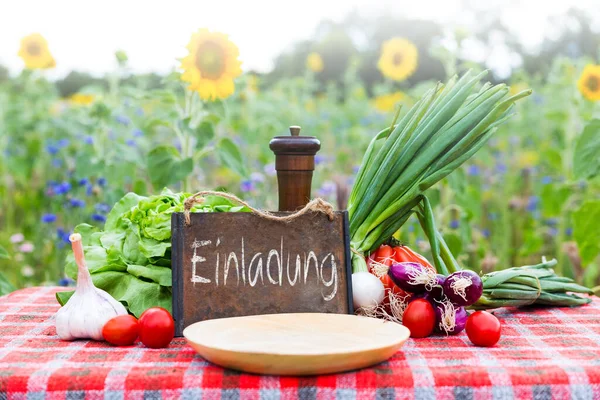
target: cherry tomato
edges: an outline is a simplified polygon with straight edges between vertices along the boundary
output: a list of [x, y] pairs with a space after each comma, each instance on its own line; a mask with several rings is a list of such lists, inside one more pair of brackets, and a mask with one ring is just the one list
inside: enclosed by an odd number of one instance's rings
[[414, 251], [407, 246], [398, 246], [393, 248], [394, 253], [393, 256], [395, 262], [415, 262], [420, 264], [434, 271], [436, 269], [431, 265], [427, 259], [418, 253]]
[[146, 347], [153, 348], [162, 348], [167, 347], [173, 338], [175, 330], [174, 321], [170, 313], [166, 309], [158, 307], [153, 307], [143, 312], [139, 318], [140, 330], [139, 336], [141, 341]]
[[499, 340], [501, 335], [501, 325], [497, 317], [485, 311], [476, 311], [468, 317], [466, 325], [466, 332], [471, 342], [477, 346], [486, 347], [494, 346]]
[[402, 324], [410, 330], [411, 334], [410, 336], [414, 338], [422, 338], [430, 336], [434, 330], [434, 328], [436, 319], [435, 312], [432, 305], [426, 299], [418, 299], [411, 302], [406, 308], [403, 315]]
[[139, 324], [137, 319], [131, 315], [120, 315], [109, 320], [104, 326], [102, 330], [102, 335], [106, 341], [114, 345], [121, 346], [125, 346], [133, 344], [138, 337], [139, 333]]

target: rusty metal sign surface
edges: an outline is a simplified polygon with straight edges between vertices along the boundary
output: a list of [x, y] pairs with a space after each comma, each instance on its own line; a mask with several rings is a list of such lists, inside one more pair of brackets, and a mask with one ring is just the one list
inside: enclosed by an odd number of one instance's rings
[[311, 312], [352, 313], [351, 267], [347, 212], [336, 212], [334, 220], [330, 221], [324, 214], [312, 213], [304, 215], [289, 223], [264, 219], [251, 213], [192, 213], [190, 226], [185, 226], [183, 213], [172, 214], [173, 315], [176, 322], [176, 334], [180, 336], [184, 327], [192, 323], [203, 320], [228, 317], [274, 313]]

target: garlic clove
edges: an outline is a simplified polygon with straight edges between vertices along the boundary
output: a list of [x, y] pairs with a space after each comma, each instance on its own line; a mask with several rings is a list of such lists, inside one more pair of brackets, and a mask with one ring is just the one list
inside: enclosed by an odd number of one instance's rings
[[93, 283], [85, 262], [83, 248], [80, 234], [72, 234], [70, 238], [78, 267], [78, 278], [75, 292], [69, 300], [56, 314], [56, 327], [57, 335], [63, 340], [88, 339], [103, 340], [102, 329], [107, 321], [118, 315], [126, 315], [127, 311], [123, 305], [103, 290], [96, 288]]

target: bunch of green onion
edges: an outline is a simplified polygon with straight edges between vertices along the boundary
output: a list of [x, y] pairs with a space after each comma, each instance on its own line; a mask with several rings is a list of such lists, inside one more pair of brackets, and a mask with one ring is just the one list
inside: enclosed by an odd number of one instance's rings
[[471, 307], [475, 309], [489, 309], [508, 306], [517, 307], [531, 305], [568, 306], [579, 306], [591, 302], [590, 298], [567, 293], [568, 292], [576, 293], [593, 294], [592, 290], [577, 284], [572, 279], [555, 275], [553, 268], [558, 262], [554, 259], [535, 265], [510, 268], [486, 274], [482, 277], [483, 287], [483, 296]]
[[509, 89], [505, 84], [493, 85], [487, 83], [477, 89], [486, 72], [475, 75], [470, 70], [459, 79], [454, 77], [445, 85], [440, 84], [427, 92], [399, 121], [397, 116], [391, 127], [382, 131], [373, 138], [365, 154], [349, 199], [349, 209], [351, 244], [354, 250], [353, 263], [354, 271], [366, 270], [364, 258], [360, 256], [368, 253], [390, 238], [408, 219], [422, 200], [425, 191], [465, 162], [487, 142], [498, 126], [510, 118], [515, 101], [531, 94], [530, 89], [509, 97]]

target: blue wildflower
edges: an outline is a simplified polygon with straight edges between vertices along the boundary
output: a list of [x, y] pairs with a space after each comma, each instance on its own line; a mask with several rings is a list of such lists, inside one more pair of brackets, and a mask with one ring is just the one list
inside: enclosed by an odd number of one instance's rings
[[496, 166], [496, 172], [500, 174], [504, 174], [507, 172], [507, 168], [506, 164], [502, 163], [497, 163]]
[[326, 161], [326, 157], [319, 155], [315, 155], [314, 162], [315, 160], [315, 165], [318, 165], [324, 163]]
[[243, 180], [240, 185], [240, 190], [245, 193], [252, 191], [255, 187], [254, 186], [254, 182], [250, 180]]
[[84, 139], [84, 143], [89, 144], [89, 145], [93, 144], [94, 140], [93, 142], [93, 137], [88, 135]]
[[548, 232], [551, 237], [556, 237], [558, 233], [558, 230], [556, 228], [552, 227], [548, 229]]
[[327, 182], [323, 182], [322, 186], [319, 188], [317, 192], [319, 196], [326, 197], [333, 195], [336, 191], [337, 190], [337, 186], [334, 182], [330, 181], [325, 181]]
[[257, 172], [253, 172], [252, 174], [251, 172], [250, 178], [253, 182], [258, 183], [262, 183], [265, 181], [265, 177], [264, 174]]
[[53, 159], [52, 160], [52, 166], [56, 168], [60, 168], [62, 165], [62, 160], [55, 158]]
[[573, 233], [573, 228], [569, 227], [565, 229], [565, 234], [566, 236], [571, 237]]
[[492, 221], [497, 220], [498, 216], [499, 215], [495, 212], [492, 212], [488, 213], [488, 219]]
[[71, 189], [71, 184], [67, 182], [61, 182], [63, 183], [52, 185], [52, 189], [54, 193], [59, 195], [68, 193]]
[[46, 146], [46, 150], [49, 154], [54, 155], [56, 155], [59, 151], [60, 150], [58, 146], [51, 144], [50, 144]]
[[85, 206], [85, 201], [79, 199], [73, 198], [71, 198], [69, 204], [70, 202], [71, 207], [78, 208], [86, 207]]
[[268, 176], [272, 176], [276, 175], [276, 171], [275, 164], [273, 163], [268, 163], [270, 164], [266, 164], [263, 169], [266, 175]]
[[86, 194], [87, 196], [91, 196], [93, 193], [93, 186], [91, 184], [87, 184], [86, 189]]
[[410, 233], [414, 232], [415, 229], [414, 224], [409, 224], [408, 228], [408, 232]]
[[52, 223], [56, 221], [57, 217], [55, 214], [43, 214], [41, 218], [41, 221], [44, 223]]
[[137, 145], [136, 141], [132, 139], [128, 139], [126, 142], [127, 145], [131, 147], [135, 147]]
[[558, 225], [559, 221], [559, 219], [557, 218], [547, 218], [545, 221], [546, 224], [550, 226], [554, 226]]
[[133, 133], [132, 131], [134, 137], [143, 137], [144, 135], [143, 131], [141, 129], [137, 128], [133, 130]]
[[106, 180], [105, 178], [101, 177], [97, 179], [97, 181], [98, 185], [103, 186], [105, 186], [107, 181]]
[[459, 221], [455, 219], [453, 219], [450, 223], [450, 228], [453, 229], [457, 229], [459, 226]]
[[56, 233], [57, 231], [57, 238], [62, 242], [60, 243], [65, 243], [70, 244], [70, 242], [69, 238], [72, 232], [66, 231], [62, 228], [58, 227]]
[[481, 230], [482, 235], [486, 238], [489, 238], [491, 235], [491, 233], [489, 229], [485, 228]]
[[92, 214], [91, 219], [98, 222], [104, 222], [106, 221], [106, 217], [104, 215], [98, 214]]
[[64, 287], [73, 285], [76, 282], [71, 279], [67, 277], [66, 277], [64, 278], [63, 278], [58, 281], [58, 285], [60, 286], [64, 286]]
[[144, 110], [140, 107], [141, 108], [137, 108], [135, 112], [136, 114], [136, 115], [140, 116], [144, 116]]
[[64, 148], [68, 146], [69, 146], [70, 142], [69, 139], [65, 138], [62, 139], [61, 138], [57, 144], [60, 148]]
[[354, 165], [352, 169], [354, 174], [358, 174], [359, 170], [360, 170], [360, 166], [358, 165]]
[[471, 176], [477, 176], [480, 174], [480, 170], [478, 166], [474, 164], [473, 164], [469, 166], [467, 170], [467, 174]]
[[95, 205], [95, 208], [96, 212], [103, 214], [104, 214], [108, 213], [111, 209], [111, 208], [108, 204], [104, 203], [99, 203]]
[[538, 207], [540, 202], [540, 198], [539, 197], [534, 195], [535, 196], [530, 196], [528, 199], [527, 205], [526, 207], [527, 211], [532, 212], [536, 211]]
[[83, 178], [79, 180], [78, 183], [81, 186], [87, 185], [88, 184], [88, 180], [87, 178]]
[[130, 124], [131, 121], [130, 120], [127, 116], [123, 115], [118, 115], [114, 118], [116, 122], [126, 126]]
[[550, 184], [552, 182], [552, 178], [549, 176], [545, 176], [541, 178], [541, 183], [544, 185]]

